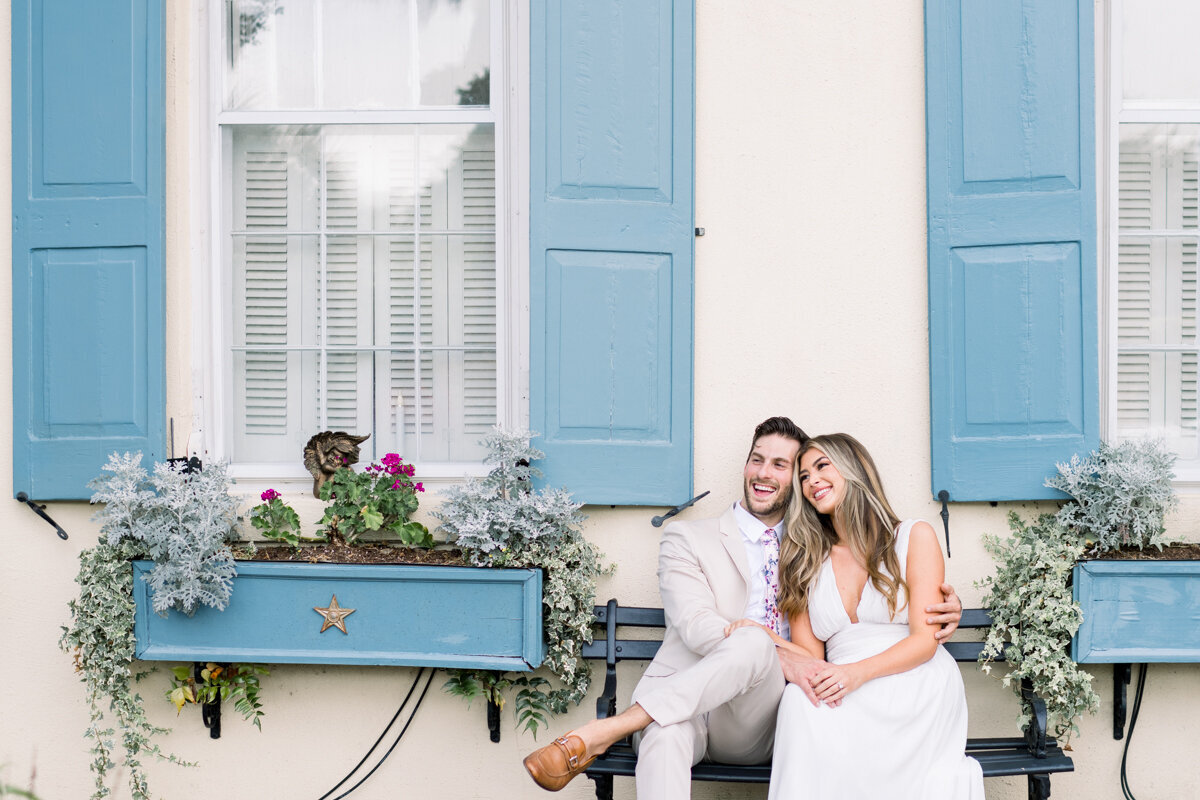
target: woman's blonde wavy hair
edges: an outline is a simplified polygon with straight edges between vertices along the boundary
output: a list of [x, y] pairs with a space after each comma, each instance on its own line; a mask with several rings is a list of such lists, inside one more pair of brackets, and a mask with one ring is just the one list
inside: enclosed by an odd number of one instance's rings
[[[835, 519], [852, 553], [866, 567], [871, 584], [887, 599], [889, 614], [895, 615], [902, 591], [908, 595], [894, 548], [894, 533], [900, 521], [886, 498], [875, 463], [861, 443], [848, 434], [837, 433], [811, 438], [800, 449], [793, 474], [793, 495], [786, 514], [785, 535], [781, 542], [779, 609], [788, 617], [804, 612], [808, 604], [808, 590], [816, 580], [822, 564], [838, 540], [834, 527]], [[820, 514], [802, 494], [800, 481], [800, 457], [812, 450], [818, 450], [828, 457], [845, 481], [844, 495], [832, 515]]]

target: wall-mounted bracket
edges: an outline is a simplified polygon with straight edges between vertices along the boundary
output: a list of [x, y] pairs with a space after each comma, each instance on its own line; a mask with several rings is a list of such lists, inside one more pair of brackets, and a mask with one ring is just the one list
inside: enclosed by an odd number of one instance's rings
[[1118, 663], [1113, 665], [1113, 740], [1119, 740], [1123, 738], [1127, 715], [1127, 688], [1131, 680], [1132, 664], [1122, 664]]
[[60, 539], [67, 540], [68, 536], [67, 532], [47, 514], [44, 510], [46, 506], [35, 502], [24, 492], [17, 492], [16, 499], [20, 502], [27, 504], [34, 512], [48, 523], [54, 527]]
[[494, 743], [499, 743], [501, 739], [500, 723], [501, 709], [499, 705], [490, 699], [487, 702], [487, 707], [486, 711], [487, 717], [487, 723], [490, 735], [490, 740]]
[[[201, 704], [201, 713], [203, 725], [210, 730], [210, 738], [219, 740], [221, 732], [221, 702], [220, 695], [218, 692], [213, 701]], [[202, 673], [206, 665], [200, 662], [194, 662], [194, 674], [197, 684], [203, 683]]]

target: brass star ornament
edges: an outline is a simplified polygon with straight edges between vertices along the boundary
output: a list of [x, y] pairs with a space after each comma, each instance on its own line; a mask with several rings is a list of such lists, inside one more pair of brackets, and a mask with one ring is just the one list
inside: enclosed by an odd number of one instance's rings
[[348, 634], [345, 624], [345, 618], [354, 612], [357, 609], [346, 609], [339, 606], [336, 594], [334, 594], [328, 607], [323, 608], [317, 607], [312, 608], [325, 619], [319, 633], [324, 633], [328, 628], [335, 627], [343, 632], [343, 634]]

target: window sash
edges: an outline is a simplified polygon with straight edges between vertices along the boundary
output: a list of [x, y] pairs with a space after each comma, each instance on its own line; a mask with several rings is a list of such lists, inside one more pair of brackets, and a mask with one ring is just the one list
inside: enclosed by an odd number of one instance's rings
[[[1179, 484], [1200, 484], [1200, 431], [1197, 424], [1197, 363], [1200, 359], [1200, 343], [1196, 335], [1197, 297], [1197, 252], [1200, 242], [1196, 211], [1196, 159], [1200, 146], [1172, 147], [1171, 137], [1200, 138], [1200, 97], [1169, 100], [1125, 96], [1127, 59], [1146, 55], [1124, 47], [1126, 0], [1114, 0], [1107, 37], [1110, 72], [1103, 129], [1107, 138], [1107, 212], [1106, 351], [1106, 439], [1160, 437], [1179, 455], [1175, 472]], [[1144, 91], [1147, 72], [1140, 68], [1138, 82]]]
[[[509, 131], [497, 122], [505, 117], [506, 93], [497, 88], [492, 91], [493, 107], [436, 108], [357, 112], [334, 111], [278, 112], [221, 111], [219, 91], [207, 93], [211, 107], [214, 190], [210, 207], [221, 224], [212, 228], [217, 263], [230, 265], [232, 244], [238, 237], [249, 238], [250, 231], [233, 227], [229, 209], [221, 206], [222, 188], [229, 197], [230, 177], [221, 165], [228, 161], [234, 131], [244, 126], [277, 123], [282, 125], [383, 126], [400, 124], [491, 123], [495, 130], [495, 154], [515, 152], [508, 144]], [[509, 352], [514, 346], [522, 346], [524, 323], [508, 308], [523, 278], [511, 276], [508, 265], [513, 252], [505, 209], [512, 191], [504, 156], [495, 157], [494, 220], [490, 232], [495, 263], [494, 344], [482, 352], [495, 363], [492, 396], [495, 421], [513, 425], [514, 398], [523, 396], [509, 371], [524, 359]], [[235, 391], [232, 364], [239, 354], [262, 349], [224, 339], [232, 314], [220, 306], [230, 295], [232, 277], [216, 269], [210, 282], [214, 292], [211, 313], [216, 340], [207, 345], [218, 368], [205, 379], [207, 395], [221, 397], [222, 414], [204, 413], [202, 441], [212, 458], [232, 455], [233, 399]], [[512, 8], [492, 0], [492, 86], [505, 86], [511, 56], [505, 40], [520, 28]], [[303, 477], [298, 448], [293, 460], [276, 464], [253, 461], [236, 462], [233, 472], [257, 478]], [[481, 468], [477, 461], [448, 461], [432, 452], [422, 459], [422, 473], [430, 477], [480, 474]], [[469, 356], [481, 353], [478, 344], [447, 345], [424, 342], [407, 352], [411, 358]], [[373, 345], [344, 348], [327, 342], [323, 352], [328, 356], [353, 354], [361, 361], [378, 361], [384, 352], [399, 353], [398, 348]], [[208, 9], [209, 42], [220, 37], [217, 3]], [[320, 345], [292, 344], [276, 349], [276, 353], [301, 353], [314, 345], [319, 353]], [[327, 243], [336, 233], [305, 228], [287, 234], [313, 234]], [[220, 60], [210, 59], [210, 84], [220, 87]], [[355, 235], [395, 234], [381, 229], [369, 228], [354, 231]], [[423, 234], [447, 236], [447, 230], [433, 227]], [[385, 452], [385, 443], [381, 441], [379, 452]]]

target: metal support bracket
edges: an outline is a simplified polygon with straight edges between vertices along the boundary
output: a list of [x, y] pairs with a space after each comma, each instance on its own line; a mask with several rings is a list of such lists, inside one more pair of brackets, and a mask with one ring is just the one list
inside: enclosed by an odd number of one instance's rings
[[494, 743], [499, 743], [501, 739], [500, 723], [501, 709], [499, 705], [493, 701], [489, 699], [487, 703], [487, 723], [490, 736], [490, 740]]
[[[221, 733], [221, 702], [219, 692], [212, 702], [201, 704], [202, 723], [210, 732], [210, 738], [219, 740]], [[194, 677], [198, 684], [203, 682], [201, 675], [206, 665], [200, 662], [194, 662]]]
[[26, 492], [17, 492], [16, 499], [26, 504], [41, 518], [54, 527], [60, 539], [68, 540], [68, 533], [43, 510], [47, 507], [30, 499]]
[[1130, 683], [1132, 672], [1132, 665], [1118, 663], [1113, 665], [1113, 740], [1120, 740], [1124, 737], [1124, 733], [1127, 717], [1127, 687]]

